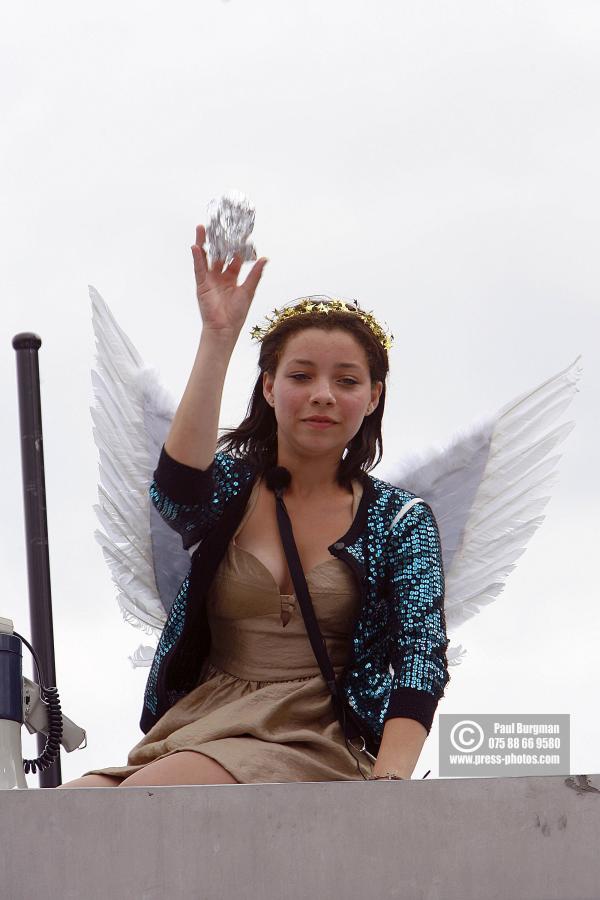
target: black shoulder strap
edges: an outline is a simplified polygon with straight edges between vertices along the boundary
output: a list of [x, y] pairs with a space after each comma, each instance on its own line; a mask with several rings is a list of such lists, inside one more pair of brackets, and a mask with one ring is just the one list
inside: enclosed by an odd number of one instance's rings
[[337, 699], [339, 695], [334, 671], [318, 623], [293, 535], [292, 525], [283, 499], [281, 490], [276, 490], [276, 511], [279, 528], [288, 564], [313, 651], [332, 697]]
[[[285, 467], [277, 466], [266, 470], [265, 479], [267, 487], [274, 492], [276, 499], [276, 514], [281, 538], [290, 572], [305, 623], [310, 642], [322, 674], [330, 693], [334, 709], [346, 741], [359, 738], [363, 744], [362, 748], [352, 747], [360, 752], [365, 752], [374, 762], [380, 741], [362, 724], [343, 696], [339, 686], [319, 627], [295, 542], [291, 521], [283, 497], [283, 491], [291, 482], [291, 473]], [[367, 738], [362, 734], [367, 731]]]

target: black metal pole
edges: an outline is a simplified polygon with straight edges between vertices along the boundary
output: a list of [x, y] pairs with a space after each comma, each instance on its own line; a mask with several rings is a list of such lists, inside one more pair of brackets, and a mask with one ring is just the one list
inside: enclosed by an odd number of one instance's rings
[[[30, 613], [31, 642], [40, 659], [45, 686], [56, 686], [47, 523], [38, 351], [42, 343], [41, 338], [34, 333], [18, 333], [11, 342], [16, 352], [21, 446], [25, 530], [27, 557]], [[40, 787], [55, 787], [62, 783], [60, 755], [48, 769], [38, 772]], [[37, 734], [38, 756], [44, 751], [46, 735]]]

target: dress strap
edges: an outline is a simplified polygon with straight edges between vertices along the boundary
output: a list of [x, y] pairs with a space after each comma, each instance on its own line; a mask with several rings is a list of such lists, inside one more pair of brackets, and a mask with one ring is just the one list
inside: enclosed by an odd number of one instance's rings
[[388, 534], [392, 529], [397, 522], [416, 504], [420, 502], [424, 502], [422, 498], [416, 497], [406, 503], [396, 515], [392, 521], [388, 529]]

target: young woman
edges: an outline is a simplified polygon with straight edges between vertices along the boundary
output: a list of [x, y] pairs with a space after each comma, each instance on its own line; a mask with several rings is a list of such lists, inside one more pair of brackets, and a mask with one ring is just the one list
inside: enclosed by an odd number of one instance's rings
[[[443, 571], [437, 524], [430, 508], [412, 494], [366, 474], [382, 456], [381, 430], [390, 341], [371, 314], [334, 300], [307, 298], [279, 312], [266, 328], [252, 331], [261, 340], [260, 371], [244, 422], [217, 440], [221, 395], [230, 358], [243, 327], [266, 261], [259, 258], [242, 285], [236, 283], [243, 262], [237, 255], [225, 269], [218, 259], [209, 267], [204, 249], [205, 229], [200, 225], [192, 248], [202, 328], [198, 354], [155, 471], [149, 496], [167, 524], [181, 534], [184, 547], [192, 552], [191, 568], [170, 610], [148, 678], [141, 721], [144, 738], [129, 752], [127, 765], [94, 770], [61, 787], [120, 786], [346, 780], [386, 777], [410, 778], [448, 680]], [[284, 498], [313, 605], [332, 665], [373, 752], [350, 752], [313, 651], [295, 593], [277, 523], [274, 492], [267, 487], [265, 474], [272, 466], [284, 466], [292, 476]]]

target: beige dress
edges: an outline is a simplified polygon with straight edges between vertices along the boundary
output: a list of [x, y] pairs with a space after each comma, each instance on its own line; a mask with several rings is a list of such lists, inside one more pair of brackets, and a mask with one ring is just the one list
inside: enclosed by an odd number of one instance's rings
[[[183, 750], [197, 751], [217, 761], [241, 783], [349, 780], [362, 780], [356, 759], [366, 777], [374, 767], [366, 754], [348, 750], [327, 689], [309, 641], [302, 613], [294, 594], [282, 596], [272, 574], [253, 554], [237, 545], [236, 540], [257, 499], [258, 481], [252, 491], [244, 516], [216, 572], [207, 596], [207, 611], [211, 633], [211, 649], [196, 687], [169, 709], [128, 754], [127, 765], [92, 770], [85, 772], [127, 777], [153, 761]], [[332, 557], [305, 574], [314, 607], [336, 676], [343, 670], [349, 652], [352, 626], [358, 613], [359, 587], [345, 562]], [[359, 480], [353, 481], [353, 520], [363, 491]]]

